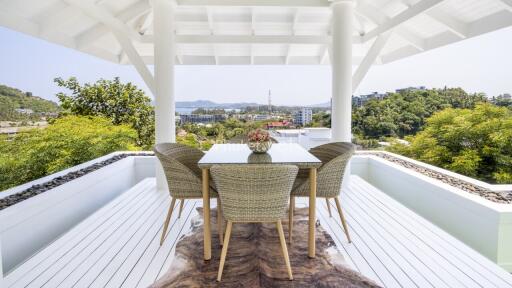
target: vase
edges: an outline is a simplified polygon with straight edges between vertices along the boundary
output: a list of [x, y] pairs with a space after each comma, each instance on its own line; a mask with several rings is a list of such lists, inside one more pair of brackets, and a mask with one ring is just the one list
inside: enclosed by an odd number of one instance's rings
[[271, 147], [272, 146], [272, 142], [270, 141], [266, 141], [264, 142], [248, 142], [247, 144], [250, 150], [254, 153], [259, 154], [266, 153]]

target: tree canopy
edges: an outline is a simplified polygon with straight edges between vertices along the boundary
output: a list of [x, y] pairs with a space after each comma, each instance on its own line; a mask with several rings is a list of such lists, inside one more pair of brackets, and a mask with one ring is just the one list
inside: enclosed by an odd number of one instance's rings
[[57, 95], [61, 103], [62, 108], [71, 114], [87, 116], [102, 116], [111, 119], [112, 123], [116, 125], [124, 123], [130, 125], [137, 133], [137, 144], [148, 149], [154, 144], [154, 111], [151, 105], [151, 99], [146, 96], [144, 92], [131, 83], [122, 84], [118, 76], [112, 80], [101, 79], [92, 84], [88, 83], [81, 85], [76, 78], [72, 77], [67, 80], [60, 78], [54, 79], [55, 83], [59, 86], [70, 90], [71, 94], [59, 93]]
[[17, 134], [10, 142], [0, 138], [0, 191], [39, 178], [102, 156], [112, 152], [123, 150], [139, 150], [136, 145], [137, 133], [127, 125], [113, 125], [111, 120], [102, 117], [84, 116], [67, 116], [57, 119], [45, 129], [33, 129]]
[[485, 95], [480, 93], [470, 94], [459, 88], [443, 89], [413, 90], [405, 90], [398, 93], [389, 93], [386, 98], [381, 100], [377, 99], [372, 99], [367, 102], [363, 106], [355, 108], [353, 112], [353, 132], [365, 138], [396, 137], [401, 137], [414, 134], [421, 130], [427, 118], [437, 111], [447, 108], [470, 108], [474, 107], [476, 103], [486, 101]]
[[476, 104], [475, 109], [460, 109], [448, 108], [435, 114], [427, 120], [424, 129], [414, 136], [404, 138], [411, 143], [407, 145], [395, 143], [388, 150], [410, 157], [472, 177], [487, 181], [501, 183], [512, 183], [512, 111], [504, 107], [500, 107], [487, 103]]

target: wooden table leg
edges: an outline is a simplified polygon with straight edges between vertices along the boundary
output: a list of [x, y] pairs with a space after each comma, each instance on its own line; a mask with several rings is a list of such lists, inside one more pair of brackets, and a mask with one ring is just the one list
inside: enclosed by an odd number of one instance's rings
[[211, 260], [211, 239], [210, 216], [210, 207], [209, 184], [209, 168], [202, 168], [202, 184], [203, 204], [203, 208], [204, 230], [204, 260]]
[[317, 177], [317, 168], [311, 168], [309, 173], [310, 183], [309, 209], [309, 224], [308, 255], [311, 259], [315, 257], [315, 252], [316, 248], [315, 243], [315, 233], [316, 211], [316, 199]]

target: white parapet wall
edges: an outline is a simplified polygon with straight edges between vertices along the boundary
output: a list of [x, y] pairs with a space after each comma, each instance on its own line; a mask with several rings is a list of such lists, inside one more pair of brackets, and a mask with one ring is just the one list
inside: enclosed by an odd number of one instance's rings
[[[465, 191], [374, 155], [355, 155], [351, 162], [351, 173], [357, 175], [425, 218], [487, 257], [508, 271], [512, 271], [512, 204], [504, 204], [493, 202], [482, 197]], [[391, 154], [394, 156], [429, 169], [460, 179], [493, 191], [499, 191], [512, 190], [510, 185], [493, 185], [475, 180], [440, 168], [397, 155]]]
[[[0, 211], [0, 269], [3, 263], [3, 272], [6, 274], [33, 254], [53, 241], [90, 215], [146, 177], [154, 177], [155, 156], [130, 156], [125, 158], [28, 199]], [[70, 168], [48, 176], [5, 191], [0, 193], [0, 198], [15, 194], [34, 185], [49, 181], [56, 177], [78, 170], [125, 152], [116, 152]]]

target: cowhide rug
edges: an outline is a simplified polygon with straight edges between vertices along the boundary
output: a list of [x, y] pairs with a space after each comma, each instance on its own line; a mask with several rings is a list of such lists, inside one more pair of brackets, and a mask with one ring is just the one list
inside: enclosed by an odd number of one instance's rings
[[[273, 223], [255, 224], [233, 224], [232, 233], [221, 283], [216, 281], [221, 251], [216, 222], [216, 212], [212, 211], [212, 258], [209, 262], [203, 260], [203, 224], [202, 217], [198, 216], [193, 219], [191, 233], [183, 236], [177, 244], [175, 258], [168, 272], [154, 284], [151, 288], [190, 287], [380, 287], [371, 280], [346, 266], [342, 255], [337, 251], [334, 241], [326, 231], [317, 222], [316, 243], [316, 258], [312, 259], [307, 257], [308, 221], [308, 208], [301, 208], [295, 210], [293, 240], [292, 244], [287, 243], [288, 247], [294, 280], [288, 280], [284, 261], [281, 251], [276, 227]], [[287, 221], [282, 220], [286, 238], [288, 242]], [[198, 208], [199, 215], [202, 215], [202, 209]]]

